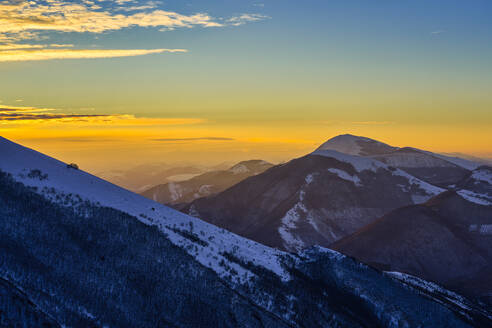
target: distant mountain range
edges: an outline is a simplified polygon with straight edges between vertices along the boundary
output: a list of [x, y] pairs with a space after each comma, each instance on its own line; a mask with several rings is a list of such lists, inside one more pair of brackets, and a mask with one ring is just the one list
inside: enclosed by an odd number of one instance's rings
[[[479, 249], [492, 249], [492, 176], [492, 168], [466, 159], [446, 156], [408, 147], [398, 148], [371, 139], [349, 135], [341, 135], [329, 140], [312, 153], [245, 180], [225, 191], [214, 196], [195, 200], [182, 209], [185, 213], [195, 216], [248, 238], [282, 250], [297, 252], [314, 245], [330, 247], [383, 269], [402, 271], [420, 276], [472, 295], [492, 299], [491, 287], [492, 258]], [[460, 235], [447, 236], [443, 231]]]
[[482, 175], [486, 181], [488, 169], [468, 160], [445, 156], [411, 148], [397, 148], [371, 139], [349, 135], [341, 135], [329, 140], [311, 154], [272, 168], [261, 174], [250, 178], [215, 196], [198, 199], [183, 208], [185, 212], [270, 246], [291, 251], [297, 251], [313, 245], [326, 246], [354, 232], [393, 210], [405, 206], [422, 203], [447, 190], [455, 190], [463, 197], [486, 204], [492, 201], [488, 182], [466, 181]]
[[272, 168], [262, 174], [250, 178], [215, 196], [199, 199], [190, 204], [184, 209], [188, 214], [196, 216], [229, 230], [267, 245], [289, 251], [297, 251], [315, 245], [327, 246], [337, 240], [354, 232], [392, 210], [403, 206], [423, 202], [444, 191], [412, 176], [401, 170], [392, 168], [376, 160], [344, 154], [335, 151], [319, 150], [312, 154]]
[[163, 204], [172, 205], [191, 202], [196, 199], [213, 195], [223, 191], [230, 187], [247, 178], [262, 173], [274, 165], [263, 160], [250, 160], [241, 162], [233, 166], [226, 170], [219, 170], [207, 172], [196, 176], [188, 180], [167, 183], [158, 185], [147, 190], [141, 193], [143, 196]]
[[164, 163], [157, 163], [155, 164], [147, 164], [139, 165], [130, 169], [117, 169], [100, 172], [96, 174], [99, 177], [124, 188], [136, 192], [142, 192], [154, 186], [167, 182], [176, 177], [180, 177], [184, 180], [203, 173], [206, 172], [206, 168], [192, 165], [187, 165], [175, 166]]
[[[125, 190], [63, 163], [4, 139], [0, 139], [0, 293], [0, 325], [7, 327], [312, 327], [483, 327], [492, 326], [492, 316], [487, 309], [429, 282], [398, 272], [385, 273], [362, 264], [335, 251], [316, 246], [295, 254], [287, 253], [264, 246]], [[364, 175], [371, 173], [343, 166], [344, 162], [320, 155], [313, 155], [314, 159], [336, 163], [365, 183], [370, 183]], [[396, 197], [428, 197], [438, 190], [417, 181], [420, 186]], [[382, 167], [373, 167], [387, 179], [397, 178], [399, 184], [413, 179], [398, 171], [393, 172], [381, 163]]]

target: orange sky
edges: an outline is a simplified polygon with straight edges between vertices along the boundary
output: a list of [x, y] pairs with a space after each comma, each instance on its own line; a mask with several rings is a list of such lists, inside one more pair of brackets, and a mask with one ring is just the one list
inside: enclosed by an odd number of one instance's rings
[[[184, 161], [202, 164], [211, 164], [257, 158], [275, 162], [280, 162], [301, 156], [314, 150], [319, 144], [336, 135], [346, 133], [370, 137], [397, 146], [411, 146], [433, 151], [446, 152], [461, 152], [484, 157], [492, 157], [490, 149], [491, 132], [484, 126], [480, 129], [473, 126], [442, 126], [430, 124], [417, 125], [374, 121], [358, 122], [291, 120], [221, 122], [198, 118], [137, 118], [131, 115], [87, 116], [66, 117], [48, 109], [22, 109], [24, 115], [49, 115], [45, 117], [33, 116], [22, 121], [4, 122], [0, 124], [0, 135], [68, 162], [76, 162], [87, 170], [94, 172], [115, 168], [125, 168], [144, 163], [168, 162], [175, 163]], [[17, 112], [22, 108], [16, 106]]]

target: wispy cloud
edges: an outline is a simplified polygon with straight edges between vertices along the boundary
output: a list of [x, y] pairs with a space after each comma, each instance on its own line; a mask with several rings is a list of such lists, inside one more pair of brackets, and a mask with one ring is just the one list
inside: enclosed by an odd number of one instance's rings
[[90, 143], [113, 142], [117, 142], [122, 140], [115, 138], [94, 137], [88, 136], [83, 136], [81, 137], [55, 137], [33, 138], [26, 138], [23, 140], [34, 141], [46, 141], [57, 142], [78, 143]]
[[41, 108], [25, 107], [4, 107], [0, 108], [0, 122], [21, 121], [35, 121], [58, 120], [60, 121], [65, 120], [85, 120], [91, 118], [95, 118], [99, 119], [104, 118], [110, 118], [110, 115], [104, 115], [92, 114], [88, 115], [82, 114], [76, 114], [52, 113], [54, 109]]
[[433, 35], [437, 35], [447, 32], [444, 30], [435, 30], [437, 31], [433, 31], [429, 34]]
[[236, 139], [224, 137], [201, 137], [195, 138], [197, 137], [193, 138], [164, 138], [152, 139], [152, 141], [165, 142], [181, 142], [200, 141], [233, 141]]
[[225, 21], [229, 24], [234, 26], [238, 26], [251, 22], [259, 21], [267, 19], [271, 18], [270, 17], [265, 15], [259, 14], [240, 14], [242, 15], [235, 16]]
[[79, 126], [84, 124], [89, 125], [110, 125], [114, 127], [156, 126], [173, 125], [184, 125], [199, 124], [206, 121], [199, 118], [140, 118], [133, 115], [119, 114], [88, 114], [66, 113], [61, 112], [57, 109], [29, 107], [4, 106], [0, 108], [0, 124], [4, 127], [14, 123], [17, 124], [22, 123], [27, 124], [38, 123], [60, 123], [62, 124], [75, 123]]
[[71, 1], [61, 0], [32, 1], [0, 0], [0, 62], [59, 59], [108, 58], [134, 56], [168, 52], [186, 52], [186, 49], [111, 49], [107, 50], [79, 49], [72, 44], [42, 44], [20, 43], [24, 40], [28, 42], [46, 40], [52, 32], [89, 33], [95, 34], [135, 27], [154, 27], [162, 31], [167, 31], [179, 28], [237, 26], [256, 21], [262, 20], [269, 17], [258, 14], [243, 14], [229, 18], [215, 18], [206, 13], [183, 14], [173, 11], [158, 9], [159, 1], [140, 2], [131, 0], [116, 0], [112, 1], [94, 0], [75, 0]]
[[[102, 50], [84, 49], [80, 50], [74, 49], [40, 49], [36, 50], [28, 49], [23, 49], [21, 50], [16, 50], [0, 51], [0, 62], [25, 61], [35, 61], [61, 59], [78, 59], [101, 58], [108, 58], [123, 57], [138, 56], [168, 52], [169, 53], [183, 53], [188, 51], [184, 49], [136, 49], [124, 50], [116, 49]], [[2, 49], [0, 45], [0, 50]]]

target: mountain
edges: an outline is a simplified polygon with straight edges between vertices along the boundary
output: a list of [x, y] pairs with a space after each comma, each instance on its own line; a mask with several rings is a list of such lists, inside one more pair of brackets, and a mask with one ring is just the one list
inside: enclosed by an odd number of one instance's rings
[[492, 164], [492, 158], [488, 157], [478, 157], [467, 154], [456, 152], [452, 152], [454, 153], [443, 153], [441, 154], [449, 157], [453, 157], [468, 160], [474, 163], [478, 163], [482, 165], [491, 166]]
[[[405, 150], [410, 154], [412, 153], [408, 151], [413, 149], [414, 153], [422, 153], [427, 154], [435, 158], [439, 158], [456, 165], [469, 170], [472, 170], [487, 163], [487, 161], [482, 159], [477, 158], [476, 161], [465, 157], [476, 159], [469, 156], [459, 157], [451, 155], [436, 153], [409, 147], [397, 147], [386, 144], [376, 140], [361, 136], [357, 136], [349, 134], [343, 134], [330, 139], [321, 145], [317, 150], [333, 150], [350, 155], [365, 156], [387, 155], [399, 150]], [[411, 166], [415, 166], [414, 162]]]
[[0, 139], [0, 283], [0, 325], [7, 327], [213, 327], [397, 327], [401, 326], [450, 327], [478, 327], [492, 325], [492, 315], [485, 309], [440, 287], [404, 274], [383, 273], [332, 250], [314, 247], [297, 254], [284, 253], [253, 242], [125, 190], [63, 163], [4, 139]]
[[8, 281], [4, 279], [0, 278], [0, 327], [54, 327], [61, 328], [62, 326], [57, 323], [56, 320], [45, 313], [28, 298], [26, 294]]
[[374, 159], [344, 154], [333, 150], [318, 150], [311, 154], [274, 167], [263, 173], [249, 178], [217, 195], [196, 200], [182, 209], [184, 212], [266, 245], [289, 251], [297, 251], [315, 245], [328, 246], [335, 241], [352, 233], [392, 210], [400, 207], [423, 202], [445, 190], [418, 179], [401, 170], [389, 166]]
[[126, 189], [136, 192], [142, 192], [156, 185], [171, 181], [178, 177], [184, 180], [203, 173], [207, 170], [202, 167], [188, 165], [174, 166], [164, 163], [159, 163], [157, 164], [147, 164], [139, 165], [128, 170], [116, 169], [106, 171], [95, 174], [99, 177]]
[[350, 135], [341, 135], [327, 141], [311, 154], [275, 167], [263, 173], [245, 180], [217, 195], [198, 199], [180, 208], [184, 212], [269, 246], [289, 251], [297, 251], [315, 245], [328, 246], [332, 243], [355, 232], [359, 229], [397, 208], [422, 203], [447, 190], [453, 190], [463, 197], [480, 201], [485, 205], [492, 203], [492, 192], [487, 181], [492, 178], [491, 169], [464, 159], [449, 157], [409, 147], [398, 148], [367, 138]]
[[414, 176], [431, 184], [446, 188], [457, 183], [463, 179], [473, 170], [484, 164], [463, 158], [449, 156], [409, 147], [405, 147], [401, 148], [388, 145], [375, 140], [364, 137], [346, 134], [332, 138], [319, 147], [318, 150], [334, 150], [351, 155], [355, 155], [373, 158], [386, 164], [400, 169]]
[[173, 205], [183, 203], [187, 203], [199, 198], [216, 194], [230, 187], [247, 178], [261, 173], [274, 166], [267, 162], [260, 160], [250, 160], [238, 163], [227, 170], [223, 170], [208, 172], [194, 177], [188, 180], [177, 182], [169, 182], [165, 184], [158, 185], [141, 193], [143, 196], [163, 204]]
[[319, 151], [324, 150], [332, 150], [351, 155], [363, 156], [378, 155], [390, 153], [398, 149], [397, 147], [393, 147], [384, 143], [368, 138], [364, 137], [356, 136], [348, 134], [343, 134], [330, 139], [326, 142], [321, 145], [317, 150]]
[[470, 173], [466, 178], [462, 180], [453, 187], [461, 196], [471, 201], [479, 204], [484, 205], [492, 206], [492, 167], [488, 166], [481, 166]]
[[391, 212], [353, 234], [334, 243], [331, 248], [370, 264], [381, 269], [404, 272], [436, 282], [471, 296], [487, 299], [492, 305], [492, 207], [470, 198], [464, 199], [459, 193], [448, 191], [437, 196], [423, 204], [404, 207]]

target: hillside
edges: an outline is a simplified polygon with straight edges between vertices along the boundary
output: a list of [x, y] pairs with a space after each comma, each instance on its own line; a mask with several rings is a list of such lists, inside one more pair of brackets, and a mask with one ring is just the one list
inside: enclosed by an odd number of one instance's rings
[[[0, 138], [0, 151], [5, 155], [0, 161], [0, 256], [0, 276], [9, 288], [1, 289], [0, 308], [3, 313], [15, 306], [23, 313], [34, 312], [32, 322], [52, 320], [53, 325], [80, 327], [145, 327], [166, 326], [189, 327], [283, 327], [298, 326], [321, 327], [391, 327], [397, 325], [436, 327], [463, 327], [488, 325], [492, 322], [489, 314], [460, 296], [423, 286], [422, 282], [403, 281], [400, 277], [384, 274], [331, 250], [315, 247], [296, 255], [276, 251], [180, 213], [108, 183], [58, 161]], [[9, 317], [13, 326], [24, 324], [26, 315]], [[22, 298], [11, 297], [22, 290]]]

